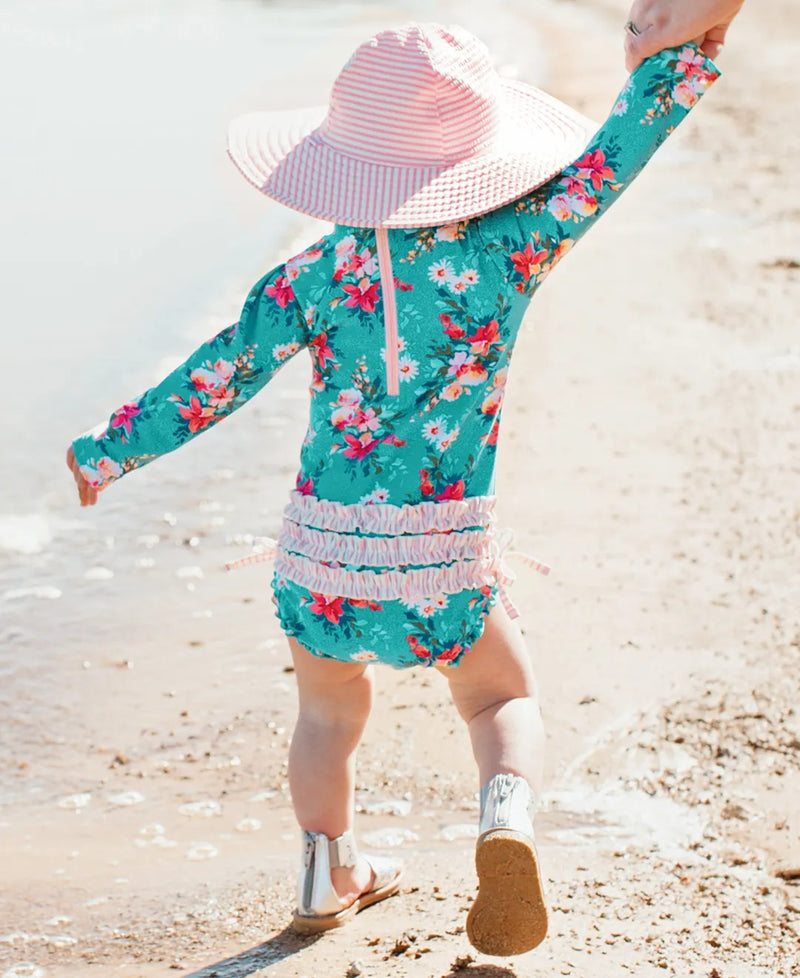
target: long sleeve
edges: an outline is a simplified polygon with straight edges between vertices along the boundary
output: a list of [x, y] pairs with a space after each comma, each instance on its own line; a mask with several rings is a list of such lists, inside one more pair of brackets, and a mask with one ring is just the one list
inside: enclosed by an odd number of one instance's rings
[[88, 432], [73, 441], [73, 450], [83, 475], [94, 488], [103, 489], [125, 474], [182, 445], [232, 413], [262, 389], [279, 368], [307, 344], [308, 332], [304, 317], [292, 289], [291, 271], [280, 265], [263, 277], [251, 290], [244, 304], [238, 323], [225, 329], [200, 347], [181, 365], [155, 386], [134, 400], [124, 403], [96, 433]]
[[529, 297], [561, 258], [622, 193], [719, 75], [717, 67], [692, 43], [665, 50], [645, 60], [627, 80], [608, 117], [582, 154], [543, 186], [481, 219], [480, 231], [486, 245], [517, 292]]

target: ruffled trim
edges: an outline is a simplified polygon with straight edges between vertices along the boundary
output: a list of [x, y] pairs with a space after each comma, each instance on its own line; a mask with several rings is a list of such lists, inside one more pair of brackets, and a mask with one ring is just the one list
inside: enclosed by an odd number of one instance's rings
[[409, 603], [438, 594], [454, 594], [466, 589], [480, 588], [486, 585], [508, 586], [512, 580], [503, 572], [498, 552], [494, 552], [479, 560], [463, 560], [442, 566], [383, 571], [355, 570], [321, 564], [308, 558], [279, 549], [275, 557], [274, 568], [277, 575], [311, 591], [350, 599], [380, 601], [400, 600]]
[[450, 500], [397, 506], [389, 504], [349, 505], [292, 491], [284, 515], [293, 522], [320, 529], [344, 533], [359, 532], [392, 535], [429, 533], [490, 526], [496, 504], [496, 496], [475, 496], [460, 500]]
[[380, 567], [396, 567], [400, 565], [415, 565], [419, 566], [448, 563], [459, 560], [484, 558], [491, 555], [491, 540], [484, 529], [445, 533], [409, 534], [398, 536], [371, 536], [349, 535], [302, 526], [287, 519], [283, 524], [277, 545], [283, 550], [298, 554], [314, 560]]

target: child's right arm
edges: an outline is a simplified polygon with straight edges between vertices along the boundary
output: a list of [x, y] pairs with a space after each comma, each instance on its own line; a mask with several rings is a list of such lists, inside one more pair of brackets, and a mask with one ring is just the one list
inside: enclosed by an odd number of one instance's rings
[[73, 441], [66, 460], [77, 482], [82, 505], [93, 505], [98, 490], [102, 490], [123, 475], [176, 448], [231, 414], [264, 387], [278, 369], [308, 342], [308, 329], [284, 266], [278, 266], [260, 280], [249, 293], [238, 323], [224, 330], [204, 344], [159, 384], [117, 409], [97, 434], [88, 432]]

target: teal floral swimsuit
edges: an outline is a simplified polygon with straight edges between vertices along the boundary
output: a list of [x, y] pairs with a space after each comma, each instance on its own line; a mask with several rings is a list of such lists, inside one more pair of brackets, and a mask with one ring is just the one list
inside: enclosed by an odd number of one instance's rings
[[[115, 411], [101, 434], [86, 433], [73, 444], [84, 477], [99, 490], [212, 426], [253, 397], [285, 362], [305, 347], [312, 360], [310, 421], [301, 451], [301, 465], [275, 549], [274, 598], [282, 628], [316, 655], [350, 661], [381, 661], [395, 666], [456, 664], [482, 634], [485, 616], [509, 583], [493, 522], [495, 454], [505, 386], [516, 336], [532, 295], [557, 263], [620, 194], [719, 74], [693, 44], [651, 56], [627, 81], [607, 120], [582, 155], [547, 183], [506, 206], [471, 220], [440, 227], [390, 230], [341, 226], [266, 275], [249, 293], [238, 323], [220, 332], [154, 388]], [[396, 314], [383, 315], [391, 302]]]

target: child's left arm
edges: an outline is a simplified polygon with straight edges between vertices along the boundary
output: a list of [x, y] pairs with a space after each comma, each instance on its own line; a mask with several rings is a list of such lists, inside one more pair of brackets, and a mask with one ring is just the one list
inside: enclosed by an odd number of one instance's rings
[[720, 74], [717, 68], [692, 42], [677, 48], [667, 49], [647, 59], [629, 77], [608, 117], [582, 154], [543, 186], [481, 219], [481, 233], [488, 248], [496, 253], [515, 290], [530, 297], [556, 263], [628, 187], [663, 142], [671, 134]]
[[280, 266], [263, 277], [249, 293], [238, 323], [224, 330], [203, 345], [155, 387], [117, 409], [98, 433], [88, 432], [74, 440], [66, 458], [76, 480], [82, 505], [92, 505], [98, 492], [127, 473], [176, 448], [222, 420], [254, 396], [286, 361], [307, 344], [308, 328], [284, 267]]

